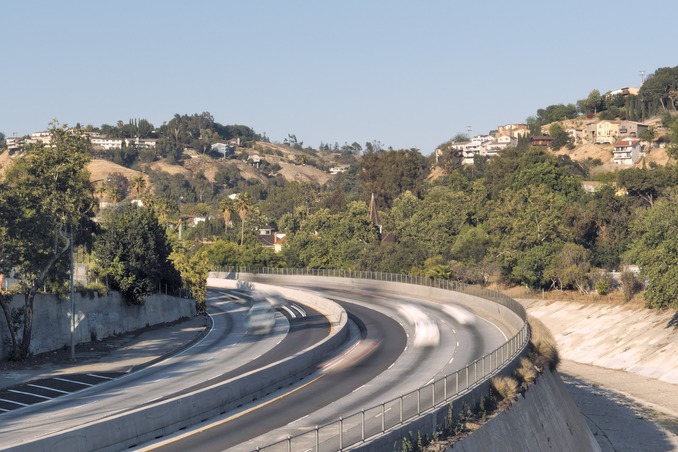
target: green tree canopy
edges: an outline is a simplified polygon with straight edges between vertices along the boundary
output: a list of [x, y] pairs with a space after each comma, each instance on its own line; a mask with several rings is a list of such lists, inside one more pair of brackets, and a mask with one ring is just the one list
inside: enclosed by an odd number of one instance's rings
[[631, 230], [634, 236], [629, 251], [624, 255], [628, 262], [637, 265], [641, 268], [641, 277], [647, 280], [649, 284], [644, 292], [644, 296], [647, 306], [659, 309], [664, 308], [678, 308], [678, 191], [674, 190], [667, 196], [657, 201], [654, 205], [643, 212], [631, 223]]
[[[71, 131], [65, 126], [55, 126], [50, 129], [50, 145], [40, 142], [27, 146], [24, 155], [9, 166], [0, 185], [0, 231], [3, 236], [0, 241], [0, 273], [6, 273], [13, 269], [25, 297], [24, 307], [21, 322], [23, 326], [22, 339], [12, 335], [13, 350], [11, 354], [14, 359], [21, 359], [29, 355], [30, 347], [34, 296], [49, 280], [61, 285], [66, 277], [65, 271], [67, 265], [55, 265], [67, 257], [71, 236], [78, 242], [85, 239], [87, 230], [91, 228], [89, 220], [94, 202], [86, 166], [90, 159], [87, 139], [77, 131]], [[0, 301], [8, 323], [10, 313], [5, 303]]]
[[172, 250], [164, 229], [151, 209], [125, 206], [118, 209], [107, 211], [103, 223], [104, 230], [96, 239], [94, 248], [96, 261], [109, 277], [113, 289], [120, 291], [129, 304], [141, 304], [162, 285], [167, 284], [171, 290], [179, 288], [181, 283], [179, 275], [169, 259]]

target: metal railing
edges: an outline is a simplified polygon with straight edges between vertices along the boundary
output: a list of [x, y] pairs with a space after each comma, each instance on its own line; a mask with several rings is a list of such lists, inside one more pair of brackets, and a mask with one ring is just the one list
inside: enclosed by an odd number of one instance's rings
[[525, 348], [529, 340], [529, 327], [527, 321], [527, 314], [523, 306], [511, 298], [499, 292], [484, 288], [451, 281], [415, 276], [377, 272], [357, 271], [271, 268], [251, 269], [242, 267], [216, 270], [222, 272], [249, 273], [264, 275], [334, 277], [375, 280], [427, 286], [463, 293], [487, 299], [505, 306], [520, 317], [523, 321], [523, 326], [517, 333], [501, 346], [457, 371], [447, 375], [429, 384], [373, 407], [342, 417], [335, 421], [314, 428], [308, 431], [256, 449], [258, 451], [340, 450], [356, 445], [385, 432], [394, 427], [404, 425], [426, 412], [449, 402], [469, 392], [514, 360]]

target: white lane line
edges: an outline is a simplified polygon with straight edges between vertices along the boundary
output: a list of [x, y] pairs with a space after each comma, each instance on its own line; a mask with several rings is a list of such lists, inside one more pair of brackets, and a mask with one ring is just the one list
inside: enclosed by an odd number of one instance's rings
[[4, 399], [0, 399], [0, 402], [5, 402], [14, 404], [26, 407], [26, 406], [30, 406], [29, 405], [22, 403], [10, 400]]
[[11, 389], [7, 391], [9, 392], [31, 396], [48, 400], [51, 400], [52, 398], [53, 397], [49, 397], [32, 393], [28, 392], [27, 392], [16, 390]]
[[91, 376], [91, 377], [103, 379], [108, 380], [112, 380], [115, 378], [111, 377], [103, 376], [104, 375], [90, 374], [88, 372], [87, 376]]
[[64, 394], [70, 394], [70, 392], [52, 388], [44, 386], [33, 384], [27, 384], [27, 386], [29, 386], [47, 390], [57, 392]]
[[290, 316], [291, 318], [295, 318], [297, 317], [296, 313], [286, 306], [284, 305], [279, 306], [286, 311]]
[[307, 315], [305, 310], [299, 306], [295, 304], [291, 304], [290, 307], [298, 312], [301, 316], [302, 317], [306, 317]]
[[459, 341], [457, 341], [456, 346], [459, 347], [460, 345]]
[[451, 364], [453, 362], [454, 358], [453, 356], [449, 361], [448, 364]]
[[358, 391], [364, 387], [366, 385], [363, 385], [353, 390], [352, 393], [354, 393]]
[[57, 380], [72, 383], [78, 384], [90, 387], [95, 385], [87, 383], [73, 380], [66, 379], [58, 377], [51, 377]]
[[5, 412], [9, 412], [10, 410], [2, 408], [0, 408], [0, 411]]

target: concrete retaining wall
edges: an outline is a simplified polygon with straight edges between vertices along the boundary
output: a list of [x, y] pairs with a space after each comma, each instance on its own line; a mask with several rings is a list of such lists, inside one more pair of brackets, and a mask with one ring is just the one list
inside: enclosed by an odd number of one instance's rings
[[[284, 295], [313, 307], [331, 319], [332, 325], [331, 335], [319, 343], [292, 356], [263, 368], [189, 394], [154, 405], [145, 407], [34, 441], [28, 444], [16, 445], [12, 450], [19, 451], [45, 450], [71, 452], [84, 452], [93, 450], [108, 451], [119, 451], [175, 432], [185, 427], [189, 427], [263, 397], [277, 390], [295, 383], [315, 372], [318, 364], [345, 341], [349, 333], [348, 319], [345, 311], [334, 302], [312, 294], [287, 288]], [[210, 278], [210, 283], [217, 287], [229, 287], [231, 282], [220, 283]]]
[[[76, 343], [85, 343], [95, 339], [101, 339], [117, 334], [142, 328], [147, 326], [175, 321], [179, 319], [192, 317], [196, 314], [195, 301], [159, 294], [151, 295], [142, 306], [128, 306], [118, 292], [110, 292], [105, 296], [75, 294], [74, 301], [76, 316], [76, 326], [74, 334]], [[54, 350], [64, 347], [70, 347], [71, 340], [70, 331], [70, 301], [62, 301], [53, 295], [37, 294], [34, 302], [33, 333], [31, 343], [31, 352], [35, 354]], [[10, 337], [4, 317], [0, 321], [0, 359], [6, 359], [11, 349]], [[23, 307], [24, 295], [18, 295], [13, 298], [11, 306], [17, 308]]]
[[[535, 384], [506, 411], [497, 415], [477, 430], [445, 449], [464, 452], [473, 452], [499, 450], [514, 451], [544, 451], [548, 450], [587, 451], [600, 451], [600, 447], [564, 386], [558, 375], [547, 370], [536, 380]], [[416, 438], [419, 431], [428, 433], [440, 429], [449, 413], [449, 406], [444, 406], [424, 415], [409, 425], [391, 431], [380, 437], [362, 444], [352, 450], [386, 451], [401, 450], [402, 440], [411, 433]], [[487, 393], [489, 382], [482, 385], [479, 390], [455, 400], [452, 406], [455, 418], [458, 419], [460, 409], [465, 405], [474, 406], [479, 402], [478, 395]]]

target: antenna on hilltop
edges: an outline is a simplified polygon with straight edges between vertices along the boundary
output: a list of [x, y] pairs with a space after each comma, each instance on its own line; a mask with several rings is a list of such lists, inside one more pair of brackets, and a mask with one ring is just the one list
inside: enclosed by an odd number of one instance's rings
[[644, 76], [645, 72], [644, 70], [640, 70], [639, 72], [641, 77], [641, 84], [644, 83], [645, 78]]
[[472, 138], [472, 126], [468, 125], [467, 124], [466, 128], [469, 139], [470, 141]]

